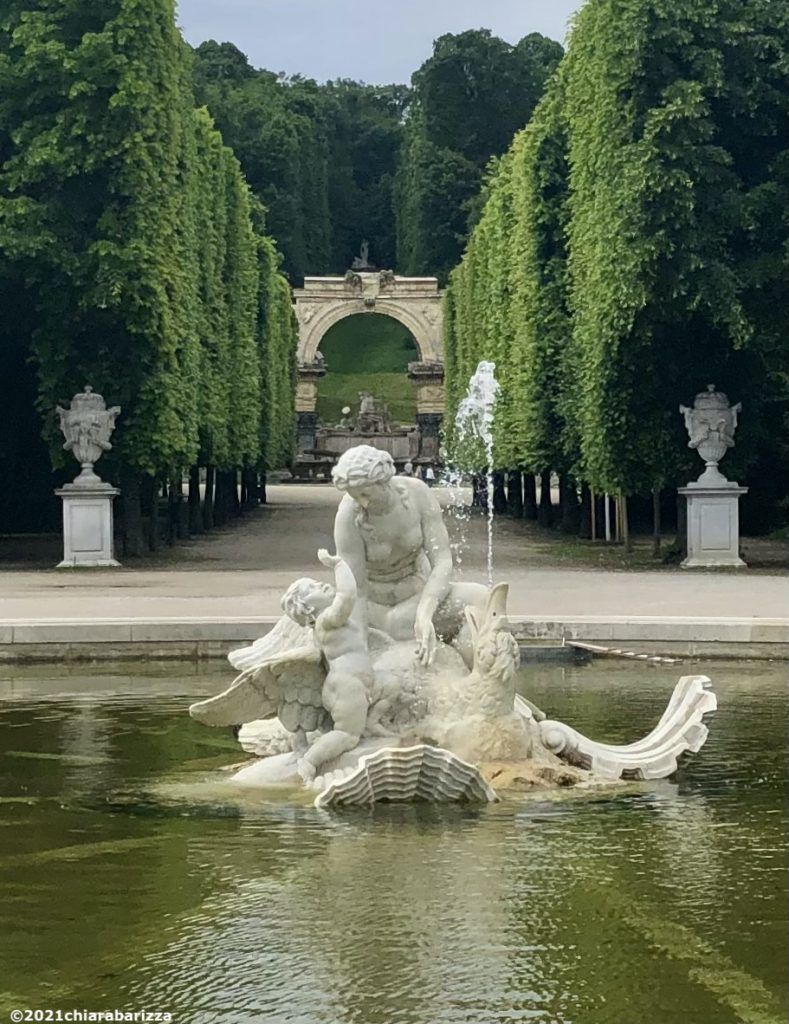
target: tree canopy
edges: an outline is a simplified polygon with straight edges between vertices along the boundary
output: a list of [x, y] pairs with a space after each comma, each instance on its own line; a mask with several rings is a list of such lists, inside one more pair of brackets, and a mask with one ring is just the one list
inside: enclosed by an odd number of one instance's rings
[[597, 490], [631, 495], [685, 482], [694, 465], [677, 409], [711, 380], [745, 406], [742, 423], [727, 470], [741, 474], [765, 456], [787, 429], [789, 349], [787, 174], [789, 167], [789, 3], [686, 0], [589, 0], [577, 17], [566, 54], [529, 126], [517, 135], [506, 157], [491, 168], [482, 212], [460, 266], [453, 272], [447, 308], [448, 393], [455, 402], [478, 358], [495, 358], [516, 407], [505, 401], [499, 413], [500, 455], [505, 465], [573, 472]]
[[295, 336], [289, 297], [277, 273], [277, 256], [262, 232], [262, 218], [253, 226], [253, 200], [239, 167], [205, 110], [195, 110], [190, 55], [175, 26], [172, 0], [102, 0], [93, 4], [9, 0], [0, 21], [0, 280], [23, 291], [28, 336], [15, 342], [15, 366], [21, 376], [29, 355], [37, 371], [38, 406], [55, 465], [65, 462], [53, 410], [88, 383], [123, 408], [106, 466], [134, 500], [137, 481], [182, 473], [200, 461], [228, 471], [290, 456], [281, 434], [281, 420], [293, 418], [292, 391], [279, 388], [273, 410], [262, 377], [291, 378]]
[[513, 46], [483, 29], [437, 38], [432, 55], [413, 76], [413, 93], [397, 180], [395, 198], [397, 224], [398, 268], [405, 274], [436, 274], [443, 281], [464, 250], [470, 223], [478, 212], [475, 202], [488, 161], [508, 149], [514, 133], [528, 122], [548, 79], [563, 54], [561, 45], [534, 32]]
[[321, 84], [299, 76], [289, 77], [251, 68], [243, 54], [230, 43], [205, 42], [195, 50], [195, 85], [200, 102], [207, 104], [224, 138], [237, 155], [253, 191], [267, 209], [269, 228], [284, 253], [284, 269], [295, 285], [307, 274], [344, 273], [366, 238], [375, 264], [405, 273], [445, 275], [459, 257], [478, 208], [476, 200], [488, 160], [506, 150], [515, 131], [525, 125], [563, 51], [559, 44], [533, 32], [513, 46], [483, 30], [439, 37], [432, 56], [413, 75], [413, 88], [402, 85], [375, 86], [341, 79]]
[[343, 80], [320, 84], [299, 76], [288, 77], [250, 68], [245, 56], [231, 44], [208, 41], [195, 50], [194, 81], [199, 101], [208, 106], [225, 140], [237, 155], [252, 190], [267, 210], [267, 226], [283, 251], [283, 268], [293, 284], [300, 284], [305, 275], [345, 271], [365, 238], [369, 241], [372, 255], [381, 266], [394, 266], [395, 246], [392, 200], [393, 181], [401, 143], [403, 114], [411, 92], [406, 86], [374, 86]]

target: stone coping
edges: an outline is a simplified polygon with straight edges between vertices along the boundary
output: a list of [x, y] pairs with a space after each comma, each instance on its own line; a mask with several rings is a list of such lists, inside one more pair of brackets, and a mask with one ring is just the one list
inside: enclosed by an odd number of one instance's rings
[[[518, 640], [574, 640], [683, 644], [776, 644], [776, 656], [782, 656], [778, 648], [789, 647], [789, 618], [655, 616], [651, 615], [587, 615], [558, 618], [514, 614], [509, 617]], [[224, 616], [105, 618], [49, 618], [42, 620], [27, 618], [8, 618], [0, 621], [0, 646], [6, 649], [32, 644], [110, 644], [203, 642], [220, 643], [248, 642], [266, 633], [277, 620], [272, 614], [252, 617], [229, 618]]]

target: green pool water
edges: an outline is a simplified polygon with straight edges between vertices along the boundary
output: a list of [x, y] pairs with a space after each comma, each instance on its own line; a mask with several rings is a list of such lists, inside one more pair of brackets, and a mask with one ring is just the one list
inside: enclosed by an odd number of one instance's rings
[[523, 673], [523, 691], [548, 711], [601, 740], [632, 741], [655, 724], [680, 673], [703, 671], [713, 678], [721, 702], [706, 746], [675, 782], [637, 785], [623, 792], [511, 800], [482, 809], [393, 805], [339, 815], [257, 798], [236, 802], [217, 768], [238, 759], [238, 748], [227, 734], [199, 726], [185, 715], [191, 699], [218, 690], [230, 675], [169, 669], [160, 675], [30, 669], [0, 678], [0, 1020], [14, 1009], [121, 1009], [169, 1012], [177, 1022], [291, 1022], [295, 1024], [479, 1024], [518, 1021], [570, 1024], [777, 1024], [786, 1020], [786, 786], [787, 666], [729, 662], [660, 668], [602, 660], [586, 667], [536, 667]]

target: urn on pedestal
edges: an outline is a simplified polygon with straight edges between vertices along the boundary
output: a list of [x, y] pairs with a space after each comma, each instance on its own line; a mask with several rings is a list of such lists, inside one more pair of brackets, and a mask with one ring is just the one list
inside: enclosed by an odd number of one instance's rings
[[690, 438], [688, 446], [696, 450], [705, 463], [706, 468], [696, 482], [705, 486], [728, 486], [729, 482], [718, 469], [718, 464], [728, 449], [734, 446], [734, 436], [742, 403], [731, 406], [727, 396], [723, 392], [717, 391], [714, 384], [709, 384], [704, 392], [697, 394], [692, 407], [680, 406]]
[[687, 499], [687, 558], [682, 562], [683, 567], [742, 567], [746, 565], [739, 556], [739, 528], [738, 507], [739, 497], [749, 490], [729, 480], [719, 471], [718, 464], [728, 449], [734, 446], [734, 436], [742, 403], [732, 406], [725, 394], [709, 383], [706, 390], [697, 394], [692, 407], [679, 406], [690, 438], [688, 446], [696, 450], [705, 463], [705, 468], [700, 477], [678, 491]]
[[93, 467], [103, 453], [113, 448], [109, 440], [121, 409], [117, 406], [108, 409], [102, 396], [88, 386], [74, 397], [69, 408], [56, 407], [61, 429], [65, 437], [64, 449], [72, 452], [81, 465], [81, 471], [74, 481], [54, 492], [63, 499], [64, 556], [58, 567], [77, 567], [118, 566], [114, 556], [113, 525], [113, 499], [120, 491], [100, 479]]

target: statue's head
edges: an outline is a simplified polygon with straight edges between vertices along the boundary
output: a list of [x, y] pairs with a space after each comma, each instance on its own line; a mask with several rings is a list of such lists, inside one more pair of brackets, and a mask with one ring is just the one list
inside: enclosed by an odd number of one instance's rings
[[329, 607], [333, 600], [336, 593], [334, 587], [327, 583], [322, 583], [314, 579], [305, 577], [294, 581], [288, 588], [281, 600], [281, 607], [285, 614], [294, 621], [303, 626], [311, 625], [322, 611]]
[[360, 505], [365, 508], [382, 500], [388, 485], [395, 474], [395, 466], [391, 455], [387, 452], [368, 445], [360, 445], [348, 449], [340, 458], [332, 471], [333, 482], [337, 489], [348, 494]]

